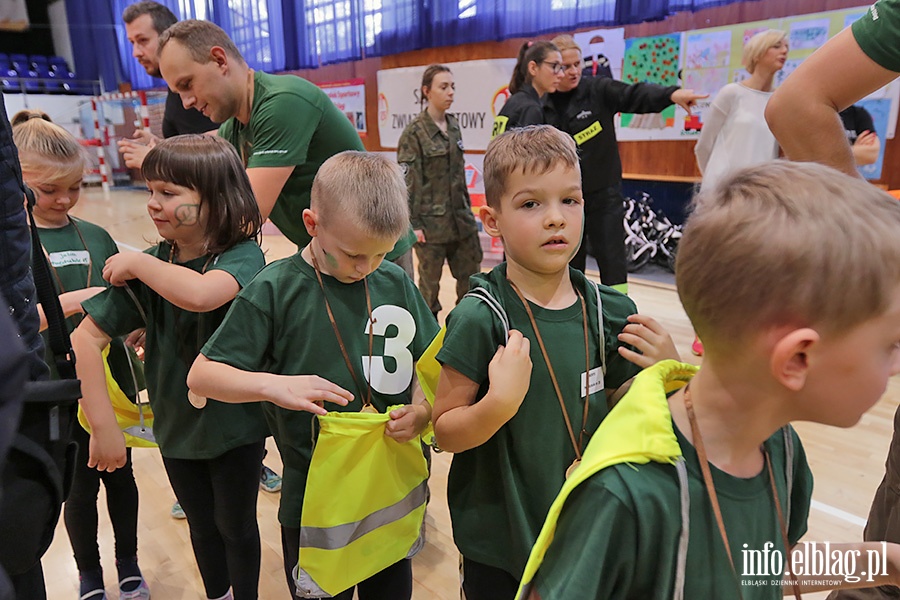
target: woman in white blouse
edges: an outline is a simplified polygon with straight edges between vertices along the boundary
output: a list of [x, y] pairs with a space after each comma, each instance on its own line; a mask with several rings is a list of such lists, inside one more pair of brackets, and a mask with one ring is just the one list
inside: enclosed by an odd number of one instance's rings
[[765, 107], [772, 93], [774, 77], [784, 66], [789, 48], [785, 32], [777, 30], [767, 30], [756, 34], [745, 44], [742, 57], [742, 64], [750, 74], [749, 78], [737, 83], [728, 84], [721, 89], [703, 116], [703, 126], [695, 150], [698, 165], [703, 176], [702, 185], [706, 187], [714, 184], [732, 171], [777, 158], [778, 154], [778, 145], [764, 118]]
[[[750, 75], [746, 80], [726, 85], [720, 90], [703, 117], [703, 125], [695, 150], [698, 166], [703, 176], [702, 187], [712, 186], [732, 171], [778, 158], [778, 145], [765, 120], [764, 113], [766, 105], [772, 93], [775, 74], [782, 69], [786, 61], [789, 47], [785, 32], [777, 30], [766, 30], [756, 34], [748, 40], [743, 49], [742, 63]], [[691, 350], [698, 356], [703, 354], [702, 344], [696, 336]]]

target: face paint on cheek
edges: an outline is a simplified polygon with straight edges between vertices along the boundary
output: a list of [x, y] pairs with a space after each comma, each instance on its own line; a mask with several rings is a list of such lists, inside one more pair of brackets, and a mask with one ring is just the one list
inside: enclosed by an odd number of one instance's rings
[[335, 257], [323, 249], [323, 253], [325, 257], [327, 265], [329, 269], [338, 269], [338, 263]]
[[179, 226], [186, 226], [195, 225], [198, 223], [199, 209], [199, 204], [184, 204], [177, 207], [175, 211], [175, 217]]

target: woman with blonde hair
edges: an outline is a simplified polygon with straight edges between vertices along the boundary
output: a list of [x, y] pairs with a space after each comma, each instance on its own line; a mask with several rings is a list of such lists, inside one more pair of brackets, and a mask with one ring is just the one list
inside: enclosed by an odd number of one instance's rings
[[[787, 34], [779, 30], [767, 30], [755, 34], [743, 45], [742, 64], [751, 76], [742, 81], [725, 85], [719, 92], [703, 116], [703, 125], [695, 150], [698, 166], [703, 176], [702, 183], [703, 188], [713, 186], [727, 175], [738, 169], [755, 165], [778, 157], [778, 144], [765, 119], [764, 112], [769, 99], [772, 94], [775, 75], [784, 67], [789, 49]], [[696, 336], [691, 351], [699, 357], [703, 352], [702, 343]]]
[[742, 63], [750, 75], [746, 80], [725, 85], [719, 92], [704, 115], [701, 133], [695, 149], [698, 165], [703, 176], [702, 186], [706, 187], [714, 184], [731, 171], [777, 158], [778, 154], [778, 145], [764, 118], [765, 107], [773, 91], [773, 85], [775, 74], [784, 67], [789, 49], [786, 33], [779, 30], [767, 30], [756, 34], [744, 45]]

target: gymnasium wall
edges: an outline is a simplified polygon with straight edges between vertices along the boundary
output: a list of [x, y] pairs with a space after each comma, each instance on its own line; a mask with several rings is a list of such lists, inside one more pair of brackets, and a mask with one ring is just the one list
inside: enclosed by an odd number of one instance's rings
[[[377, 123], [377, 70], [480, 59], [514, 57], [525, 38], [515, 38], [499, 42], [488, 42], [427, 49], [327, 66], [314, 70], [299, 70], [297, 74], [317, 83], [340, 81], [360, 78], [365, 81], [367, 121], [370, 125], [364, 142], [367, 149], [373, 151], [384, 151], [379, 139]], [[820, 12], [857, 7], [864, 4], [865, 0], [759, 0], [731, 4], [692, 13], [680, 13], [662, 21], [644, 23], [625, 27], [625, 38], [642, 37]], [[650, 179], [681, 180], [699, 177], [693, 152], [694, 140], [661, 141], [632, 141], [619, 143], [624, 172]], [[900, 139], [887, 140], [881, 182], [891, 189], [900, 188]], [[548, 40], [552, 35], [539, 36]]]

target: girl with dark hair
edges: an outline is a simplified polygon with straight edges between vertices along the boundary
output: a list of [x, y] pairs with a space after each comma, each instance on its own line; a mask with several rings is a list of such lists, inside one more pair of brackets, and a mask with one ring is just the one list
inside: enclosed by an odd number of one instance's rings
[[147, 154], [141, 169], [149, 188], [148, 211], [163, 241], [144, 252], [122, 252], [106, 261], [102, 276], [114, 286], [82, 304], [87, 315], [72, 337], [83, 394], [82, 405], [92, 429], [89, 466], [111, 472], [125, 464], [125, 443], [110, 405], [100, 355], [110, 338], [146, 326], [145, 356], [146, 382], [155, 418], [154, 430], [168, 477], [187, 518], [193, 548], [208, 599], [257, 599], [260, 564], [260, 544], [256, 508], [259, 467], [268, 430], [258, 404], [223, 404], [190, 394], [186, 384], [187, 372], [202, 347], [221, 322], [237, 292], [264, 266], [264, 257], [256, 241], [262, 221], [246, 172], [234, 148], [221, 137], [185, 134], [161, 141]]
[[435, 317], [441, 309], [438, 294], [443, 264], [447, 262], [457, 283], [457, 303], [468, 290], [469, 276], [480, 271], [482, 252], [465, 179], [465, 159], [460, 127], [455, 116], [447, 112], [453, 102], [455, 87], [452, 73], [445, 65], [429, 65], [423, 75], [421, 89], [423, 101], [427, 101], [427, 107], [406, 126], [398, 145], [398, 161], [403, 167], [409, 192], [410, 221], [417, 238], [415, 249], [418, 257], [418, 287]]
[[508, 129], [544, 123], [543, 106], [547, 94], [556, 91], [563, 72], [561, 53], [553, 43], [547, 41], [525, 42], [519, 52], [517, 61], [509, 86], [510, 96], [495, 119], [492, 133], [492, 137], [499, 135]]
[[[71, 133], [53, 123], [45, 113], [34, 110], [22, 110], [14, 116], [12, 122], [13, 140], [17, 146], [24, 180], [36, 196], [33, 214], [44, 252], [47, 257], [69, 331], [77, 326], [82, 316], [81, 302], [103, 291], [108, 285], [103, 279], [101, 270], [105, 261], [119, 251], [107, 231], [94, 224], [74, 217], [68, 213], [78, 204], [86, 162], [83, 149]], [[131, 449], [127, 450], [123, 467], [112, 474], [88, 468], [89, 433], [76, 424], [72, 430], [72, 439], [79, 443], [70, 492], [64, 506], [64, 519], [79, 575], [79, 598], [86, 600], [106, 600], [98, 543], [98, 496], [101, 480], [106, 491], [108, 512], [115, 539], [115, 553], [120, 597], [124, 600], [145, 600], [150, 597], [150, 591], [138, 567], [137, 550], [138, 491], [132, 470]], [[112, 376], [132, 402], [138, 393], [131, 369], [141, 372], [140, 362], [125, 346], [121, 338], [112, 339], [107, 359]], [[55, 362], [46, 342], [45, 360], [56, 378]], [[48, 326], [43, 310], [39, 308], [42, 332]]]

